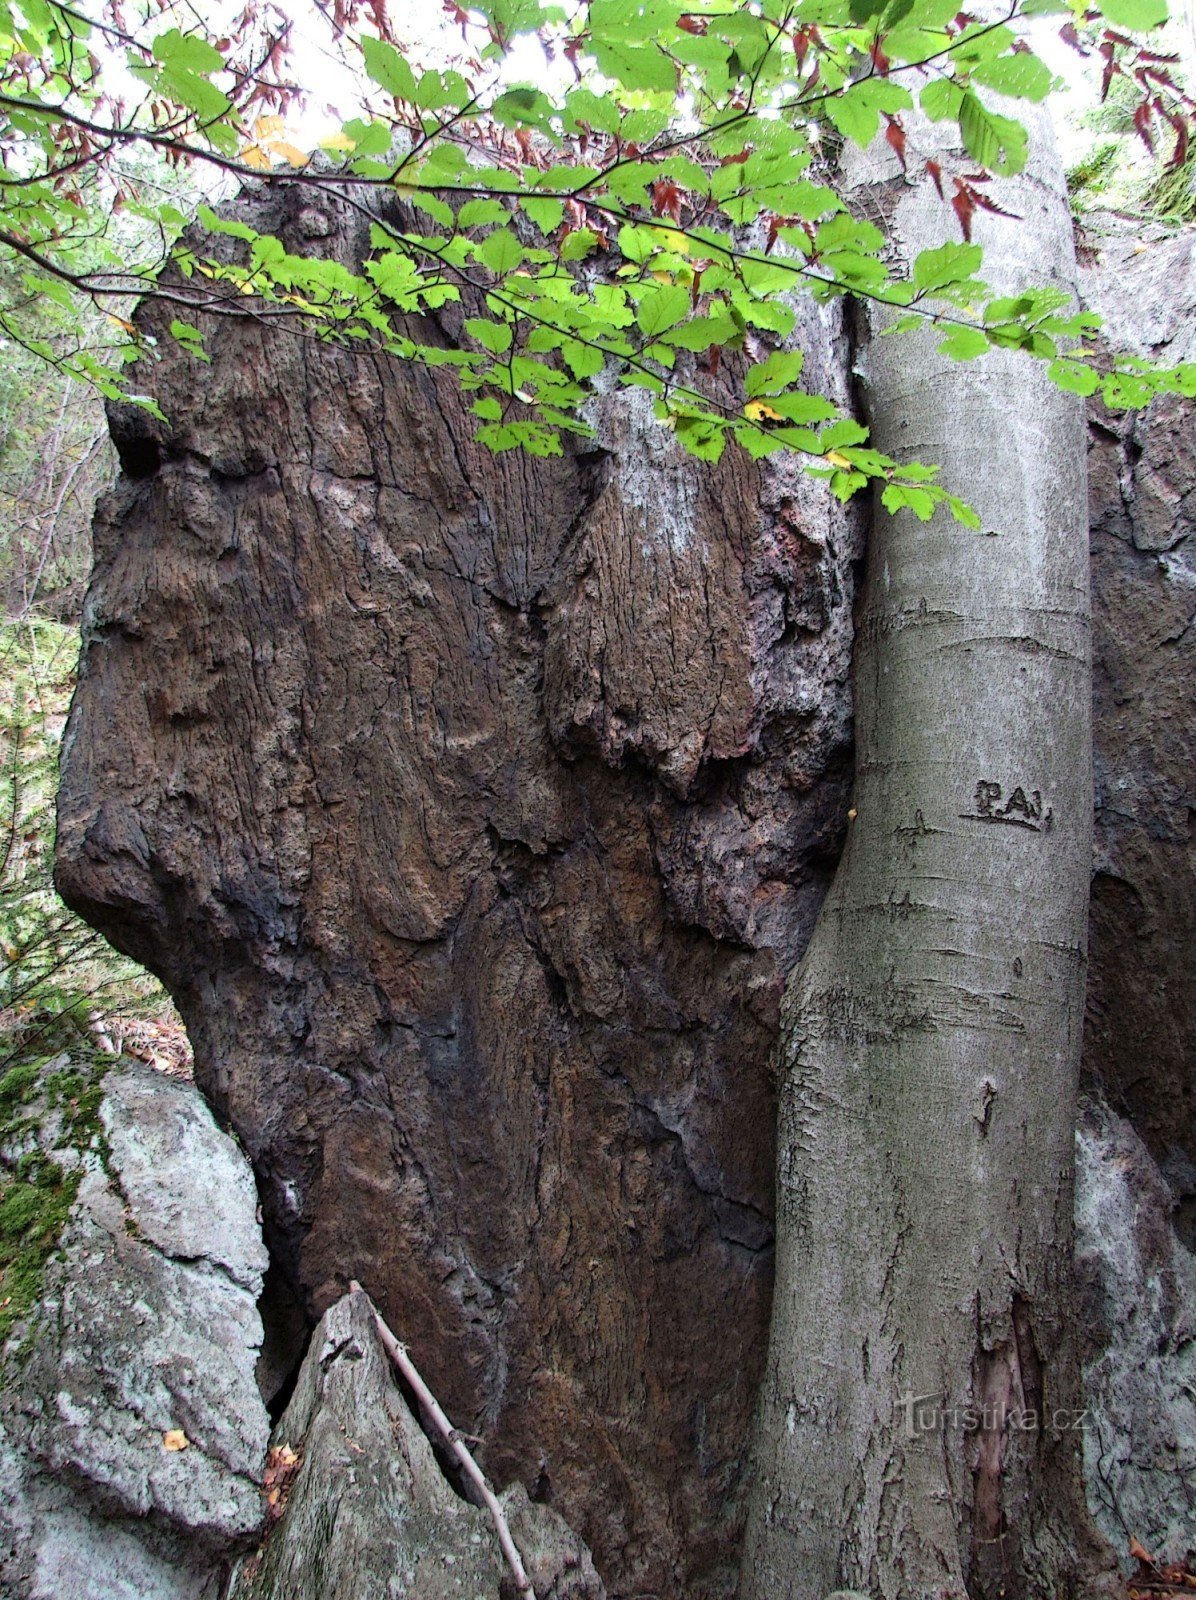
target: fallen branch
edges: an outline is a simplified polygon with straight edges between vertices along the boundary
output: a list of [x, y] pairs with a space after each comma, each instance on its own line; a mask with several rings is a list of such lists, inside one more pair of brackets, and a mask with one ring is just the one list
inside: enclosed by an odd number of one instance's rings
[[[416, 1395], [425, 1413], [478, 1491], [493, 1520], [501, 1548], [513, 1575], [522, 1600], [536, 1600], [535, 1591], [527, 1575], [501, 1505], [465, 1444], [460, 1431], [454, 1428], [411, 1360], [405, 1346], [400, 1343], [377, 1309], [373, 1307], [375, 1322], [381, 1344], [394, 1364]], [[365, 1292], [355, 1280], [348, 1285], [351, 1293]]]

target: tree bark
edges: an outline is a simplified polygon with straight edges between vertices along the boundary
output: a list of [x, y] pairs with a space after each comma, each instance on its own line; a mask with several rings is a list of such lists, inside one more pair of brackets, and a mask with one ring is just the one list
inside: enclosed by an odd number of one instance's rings
[[[744, 1600], [817, 1600], [843, 1583], [878, 1597], [1069, 1596], [1095, 1555], [1078, 1481], [1075, 1360], [1069, 1323], [1074, 1105], [1084, 990], [1086, 901], [1091, 859], [1090, 665], [1083, 415], [1079, 403], [1051, 387], [1040, 365], [1011, 352], [960, 365], [936, 354], [934, 333], [887, 340], [874, 316], [863, 321], [856, 368], [879, 448], [941, 464], [943, 480], [966, 492], [982, 518], [982, 531], [878, 513], [871, 539], [856, 645], [856, 785], [849, 845], [783, 1009], [776, 1292], [756, 1443], [756, 1479], [740, 1592]], [[999, 294], [1028, 283], [1073, 284], [1073, 243], [1060, 172], [1039, 126], [1028, 171], [991, 191], [1021, 222], [977, 217], [985, 278]], [[928, 179], [913, 183], [867, 158], [858, 198], [887, 210], [896, 244], [910, 257], [958, 233]]]

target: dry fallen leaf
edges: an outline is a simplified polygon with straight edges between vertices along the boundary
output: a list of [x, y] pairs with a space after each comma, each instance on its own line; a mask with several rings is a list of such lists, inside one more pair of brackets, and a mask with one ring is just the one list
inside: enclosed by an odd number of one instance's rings
[[163, 1439], [165, 1450], [172, 1452], [179, 1452], [187, 1449], [190, 1442], [182, 1429], [173, 1429], [165, 1432]]

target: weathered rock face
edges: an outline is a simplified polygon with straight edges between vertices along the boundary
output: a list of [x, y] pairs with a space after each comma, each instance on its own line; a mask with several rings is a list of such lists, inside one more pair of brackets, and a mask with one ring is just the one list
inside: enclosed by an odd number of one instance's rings
[[[354, 1293], [333, 1304], [314, 1332], [292, 1399], [274, 1432], [275, 1449], [298, 1459], [278, 1485], [280, 1515], [260, 1549], [238, 1566], [228, 1600], [501, 1600], [511, 1579], [489, 1513], [455, 1495], [400, 1390], [377, 1337], [372, 1304], [363, 1293]], [[606, 1600], [587, 1550], [549, 1507], [530, 1505], [522, 1485], [515, 1484], [504, 1494], [504, 1513], [538, 1600]]]
[[[725, 1590], [732, 1571], [740, 1476], [768, 1315], [773, 1168], [771, 1054], [782, 975], [804, 943], [839, 846], [845, 819], [854, 523], [792, 469], [732, 462], [696, 474], [635, 404], [602, 403], [601, 447], [547, 462], [479, 450], [460, 401], [442, 377], [293, 339], [250, 320], [211, 330], [212, 368], [200, 371], [163, 344], [151, 381], [170, 425], [114, 418], [125, 475], [99, 515], [82, 676], [68, 739], [60, 813], [60, 879], [68, 900], [165, 979], [189, 1024], [200, 1084], [242, 1137], [259, 1174], [271, 1247], [311, 1312], [320, 1313], [357, 1277], [373, 1295], [498, 1483], [519, 1479], [581, 1532], [613, 1594], [702, 1596]], [[257, 203], [256, 221], [295, 247], [314, 234], [352, 260], [364, 241], [339, 218]], [[810, 309], [800, 331], [813, 384], [844, 390], [835, 326]]]
[[[1096, 403], [1090, 415], [1090, 478], [1093, 574], [1096, 795], [1096, 856], [1090, 922], [1090, 971], [1085, 1063], [1090, 1083], [1133, 1122], [1167, 1172], [1181, 1209], [1180, 1224], [1190, 1245], [1196, 1238], [1196, 1081], [1191, 1070], [1196, 1040], [1196, 542], [1196, 405], [1177, 396], [1164, 396], [1145, 413], [1112, 413]], [[1136, 230], [1112, 219], [1087, 239], [1095, 257], [1085, 279], [1086, 298], [1107, 319], [1110, 344], [1181, 362], [1196, 357], [1196, 234]]]
[[[0, 1419], [0, 1589], [20, 1600], [198, 1600], [215, 1586], [224, 1554], [252, 1540], [263, 1519], [261, 1478], [269, 1423], [253, 1375], [262, 1330], [256, 1306], [267, 1258], [255, 1218], [256, 1194], [248, 1164], [191, 1086], [171, 1081], [147, 1068], [122, 1065], [106, 1074], [100, 1115], [103, 1156], [89, 1152], [57, 1260], [51, 1263], [26, 1354], [8, 1358]], [[187, 1439], [185, 1449], [166, 1449], [166, 1435], [180, 1429]]]
[[[633, 402], [600, 402], [598, 445], [550, 462], [479, 451], [452, 384], [438, 376], [303, 342], [250, 320], [211, 329], [212, 368], [197, 370], [163, 338], [152, 382], [170, 425], [113, 417], [125, 475], [100, 512], [81, 684], [70, 728], [60, 811], [60, 881], [72, 904], [166, 979], [189, 1023], [201, 1085], [253, 1155], [275, 1259], [312, 1319], [359, 1278], [376, 1299], [499, 1484], [519, 1480], [582, 1532], [613, 1595], [715, 1596], [732, 1581], [741, 1469], [769, 1310], [774, 1105], [769, 1069], [782, 977], [803, 948], [840, 847], [847, 803], [852, 575], [861, 529], [785, 466], [693, 469]], [[1133, 1120], [1164, 1167], [1182, 1231], [1196, 1202], [1190, 1056], [1194, 1008], [1192, 821], [1192, 408], [1165, 399], [1145, 421], [1094, 413], [1092, 439], [1098, 800], [1088, 1079]], [[1125, 343], [1159, 277], [1176, 312], [1145, 340], [1181, 359], [1191, 320], [1191, 241], [1158, 242], [1142, 253], [1114, 238], [1087, 288]], [[356, 259], [364, 241], [339, 215], [251, 200], [258, 226]], [[806, 311], [800, 331], [812, 384], [842, 394], [847, 363], [836, 325]], [[1102, 1277], [1105, 1309], [1136, 1293], [1133, 1273]], [[1124, 1342], [1125, 1316], [1111, 1310], [1101, 1325]]]
[[1196, 1538], [1196, 1521], [1191, 1492], [1196, 1476], [1196, 1260], [1172, 1229], [1173, 1193], [1130, 1124], [1095, 1101], [1086, 1105], [1078, 1133], [1076, 1200], [1077, 1252], [1087, 1414], [1083, 1439], [1088, 1497], [1098, 1525], [1127, 1565], [1130, 1542], [1136, 1537], [1157, 1561], [1184, 1561]]

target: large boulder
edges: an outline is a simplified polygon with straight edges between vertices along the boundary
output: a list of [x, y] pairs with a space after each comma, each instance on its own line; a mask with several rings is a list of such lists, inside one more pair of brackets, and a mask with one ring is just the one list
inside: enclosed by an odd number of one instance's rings
[[[595, 408], [599, 439], [552, 461], [486, 453], [448, 376], [292, 337], [249, 318], [210, 324], [203, 373], [167, 337], [168, 310], [140, 316], [160, 341], [151, 383], [168, 422], [119, 409], [111, 419], [124, 474], [98, 514], [80, 686], [68, 731], [59, 830], [59, 882], [72, 905], [165, 979], [189, 1024], [200, 1085], [253, 1157], [279, 1283], [270, 1299], [272, 1388], [301, 1353], [301, 1334], [358, 1278], [375, 1298], [499, 1483], [519, 1481], [583, 1533], [612, 1592], [702, 1599], [732, 1584], [745, 1446], [764, 1349], [771, 1282], [774, 1097], [770, 1069], [783, 978], [802, 951], [842, 844], [849, 796], [853, 571], [862, 525], [784, 461], [695, 468], [636, 400], [608, 396]], [[1169, 397], [1143, 418], [1091, 411], [1098, 846], [1086, 1063], [1088, 1082], [1134, 1122], [1165, 1171], [1181, 1232], [1193, 1215], [1194, 869], [1190, 852], [1193, 699], [1192, 408]], [[1191, 239], [1122, 237], [1115, 229], [1089, 250], [1088, 298], [1112, 317], [1114, 338], [1184, 357], [1191, 334]], [[365, 221], [293, 193], [246, 196], [246, 217], [296, 250], [312, 242], [355, 266], [366, 246]], [[803, 306], [797, 331], [812, 386], [848, 398], [850, 349], [836, 311]], [[448, 307], [423, 333], [454, 344], [463, 310]], [[1132, 327], [1157, 286], [1165, 311]]]
[[[257, 1309], [266, 1259], [256, 1216], [256, 1191], [248, 1163], [191, 1086], [123, 1061], [105, 1075], [94, 1137], [83, 1149], [53, 1152], [81, 1167], [78, 1189], [55, 1257], [47, 1264], [39, 1304], [6, 1349], [0, 1405], [0, 1581], [15, 1600], [195, 1600], [211, 1591], [224, 1556], [252, 1542], [264, 1518], [262, 1480], [269, 1423], [253, 1372], [263, 1333]], [[21, 1137], [38, 1138], [32, 1115]], [[52, 1148], [57, 1130], [52, 1121], [44, 1133]]]
[[[1196, 1241], [1196, 1079], [1191, 1071], [1196, 1042], [1196, 554], [1196, 405], [1177, 395], [1165, 395], [1143, 412], [1111, 412], [1095, 399], [1090, 406], [1090, 490], [1094, 644], [1096, 852], [1090, 919], [1090, 974], [1084, 1063], [1090, 1085], [1131, 1121], [1162, 1163], [1173, 1186], [1189, 1243]], [[1085, 299], [1106, 318], [1107, 344], [1177, 363], [1196, 359], [1196, 234], [1106, 217], [1086, 224]]]
[[[60, 809], [59, 882], [71, 903], [164, 978], [189, 1025], [199, 1084], [242, 1138], [259, 1175], [270, 1247], [309, 1318], [319, 1317], [356, 1277], [376, 1299], [500, 1485], [518, 1479], [584, 1534], [607, 1581], [622, 1592], [699, 1597], [732, 1583], [742, 1464], [764, 1349], [771, 1278], [774, 1094], [769, 1065], [783, 976], [804, 945], [839, 849], [848, 806], [851, 606], [859, 522], [789, 463], [695, 469], [635, 397], [601, 406], [599, 442], [551, 462], [486, 452], [448, 376], [290, 336], [248, 319], [211, 324], [203, 372], [172, 346], [157, 309], [143, 310], [162, 357], [148, 375], [168, 423], [125, 412], [112, 418], [125, 475], [98, 513], [81, 676], [67, 739]], [[296, 249], [311, 237], [355, 263], [366, 245], [364, 223], [278, 194], [246, 199], [246, 216]], [[812, 384], [846, 396], [848, 366], [836, 311], [804, 306], [799, 332]], [[427, 333], [452, 343], [462, 313], [449, 307]]]

